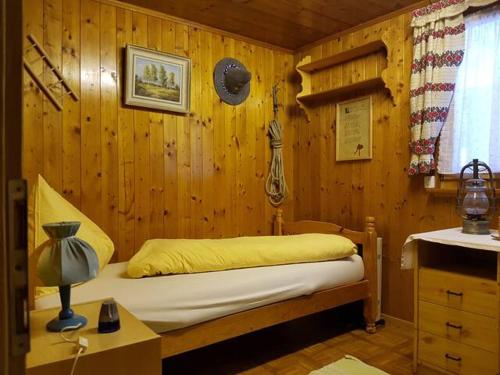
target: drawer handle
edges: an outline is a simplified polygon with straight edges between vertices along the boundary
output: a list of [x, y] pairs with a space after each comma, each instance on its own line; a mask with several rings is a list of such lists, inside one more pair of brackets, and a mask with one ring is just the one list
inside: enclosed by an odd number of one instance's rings
[[459, 362], [461, 361], [461, 357], [460, 356], [456, 356], [446, 353], [445, 356], [446, 359], [449, 359], [454, 361]]
[[448, 290], [445, 292], [449, 295], [457, 296], [461, 297], [463, 296], [463, 292], [457, 292], [449, 290]]
[[462, 325], [456, 325], [452, 323], [448, 322], [446, 322], [446, 326], [452, 328], [460, 330], [463, 328]]

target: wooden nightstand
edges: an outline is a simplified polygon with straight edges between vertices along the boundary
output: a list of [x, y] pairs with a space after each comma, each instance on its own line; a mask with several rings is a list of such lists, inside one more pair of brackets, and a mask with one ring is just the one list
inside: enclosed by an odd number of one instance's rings
[[[97, 333], [98, 316], [102, 300], [84, 304], [71, 306], [74, 311], [87, 317], [89, 323], [85, 327], [75, 332], [66, 332], [65, 335], [73, 339], [83, 335], [89, 342], [88, 350], [79, 357], [75, 372], [75, 375], [89, 374], [94, 375], [128, 374], [132, 375], [141, 374], [161, 374], [161, 350], [160, 337], [120, 305], [118, 307], [121, 325], [121, 330], [112, 333], [102, 334]], [[58, 333], [47, 332], [44, 325], [58, 313], [59, 309], [51, 309], [30, 312], [31, 338], [31, 350], [26, 359], [27, 367], [27, 375], [64, 374], [69, 374], [77, 351], [74, 344], [65, 342]]]
[[458, 228], [415, 235], [418, 239], [414, 262], [415, 272], [415, 336], [414, 369], [421, 373], [428, 367], [447, 374], [469, 374], [494, 375], [499, 373], [500, 367], [499, 351], [500, 341], [500, 242], [492, 240], [488, 235], [463, 235]]

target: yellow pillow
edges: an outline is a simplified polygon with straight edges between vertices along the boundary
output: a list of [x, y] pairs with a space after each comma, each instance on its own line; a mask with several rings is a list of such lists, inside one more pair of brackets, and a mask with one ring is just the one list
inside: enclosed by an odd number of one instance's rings
[[[41, 226], [47, 223], [65, 221], [80, 221], [81, 225], [76, 236], [90, 244], [96, 252], [99, 262], [99, 268], [101, 269], [108, 264], [114, 251], [114, 246], [111, 240], [99, 227], [80, 211], [65, 199], [58, 193], [39, 175], [38, 180], [33, 189], [32, 195], [29, 203], [28, 214], [28, 237], [30, 241], [30, 254], [36, 257], [35, 250], [44, 242], [49, 238]], [[58, 289], [50, 286], [42, 288], [37, 288], [36, 296], [47, 294]]]
[[147, 276], [214, 271], [241, 268], [321, 261], [334, 260], [347, 257], [356, 253], [356, 245], [348, 239], [337, 235], [311, 233], [307, 234], [284, 236], [263, 236], [222, 239], [159, 239], [146, 241], [138, 253], [133, 256], [128, 265], [128, 275], [135, 278]]

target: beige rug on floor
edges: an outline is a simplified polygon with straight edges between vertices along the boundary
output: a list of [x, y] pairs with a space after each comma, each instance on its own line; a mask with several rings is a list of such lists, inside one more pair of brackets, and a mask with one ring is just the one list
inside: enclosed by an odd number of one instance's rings
[[337, 361], [318, 370], [313, 371], [308, 375], [389, 375], [388, 373], [366, 364], [360, 360], [350, 355], [346, 355], [345, 357]]

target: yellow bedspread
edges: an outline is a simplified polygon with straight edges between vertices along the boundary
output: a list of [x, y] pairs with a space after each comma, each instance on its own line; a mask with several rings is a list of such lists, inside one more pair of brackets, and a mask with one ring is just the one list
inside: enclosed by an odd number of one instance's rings
[[347, 257], [356, 253], [356, 247], [353, 242], [342, 236], [327, 234], [312, 234], [307, 234], [284, 236], [263, 236], [222, 239], [156, 239], [146, 241], [138, 253], [133, 256], [128, 265], [128, 273], [130, 277], [137, 278], [148, 276], [216, 271], [240, 268], [335, 260]]

